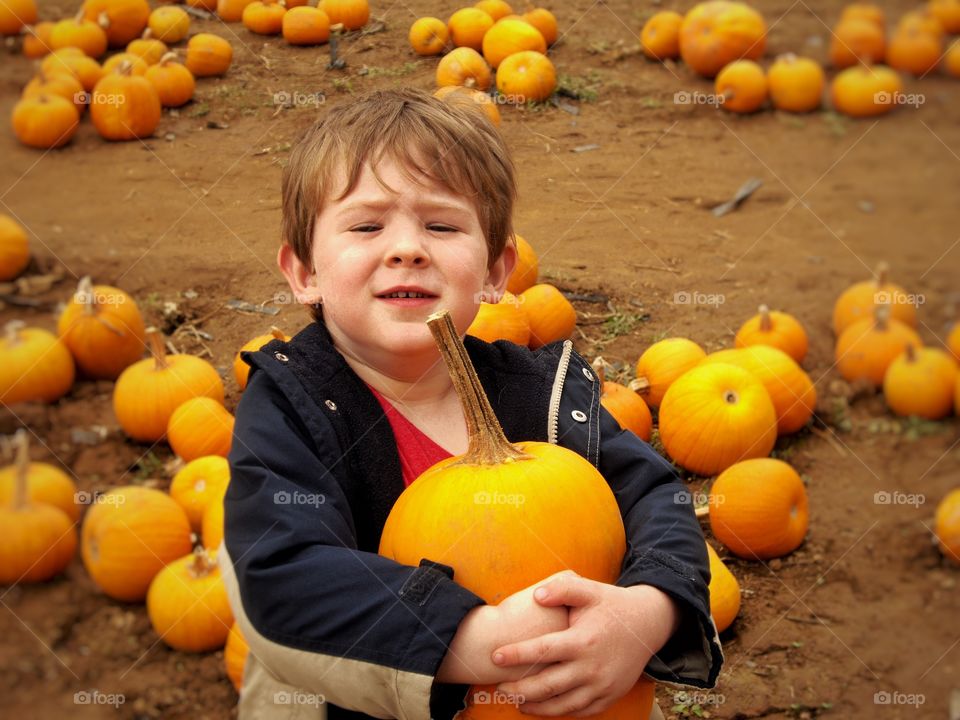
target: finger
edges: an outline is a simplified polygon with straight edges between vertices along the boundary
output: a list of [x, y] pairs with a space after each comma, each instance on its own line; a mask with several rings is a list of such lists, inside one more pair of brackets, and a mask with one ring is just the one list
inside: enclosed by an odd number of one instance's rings
[[560, 632], [550, 633], [523, 641], [502, 646], [494, 651], [492, 660], [495, 665], [504, 666], [546, 664], [563, 661], [571, 658], [577, 647], [576, 636], [571, 637], [569, 629]]
[[585, 709], [594, 703], [596, 699], [594, 690], [588, 687], [581, 686], [543, 702], [525, 702], [518, 707], [523, 714], [552, 717], [574, 715]]
[[595, 582], [579, 576], [573, 573], [563, 573], [551, 577], [534, 591], [534, 598], [540, 604], [546, 606], [555, 606], [564, 605], [576, 607], [588, 605], [594, 603], [597, 599], [598, 594]]
[[580, 674], [568, 663], [549, 666], [535, 675], [515, 681], [502, 683], [497, 686], [497, 691], [505, 695], [517, 698], [519, 704], [543, 702], [555, 697], [572, 691], [583, 685]]

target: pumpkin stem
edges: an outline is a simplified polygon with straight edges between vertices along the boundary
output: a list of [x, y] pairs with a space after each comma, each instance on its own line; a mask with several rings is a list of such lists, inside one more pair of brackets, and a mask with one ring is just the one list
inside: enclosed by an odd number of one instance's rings
[[772, 321], [769, 307], [765, 304], [761, 304], [758, 310], [760, 317], [760, 323], [759, 327], [762, 332], [768, 333], [772, 331]]
[[125, 59], [118, 65], [115, 72], [121, 75], [130, 75], [132, 70], [133, 65], [130, 61]]
[[639, 377], [629, 382], [627, 387], [632, 391], [641, 395], [649, 394], [651, 388], [651, 384], [648, 378], [644, 377]]
[[84, 19], [84, 9], [81, 5], [81, 7], [76, 14], [73, 19], [77, 24], [81, 24]]
[[888, 283], [889, 265], [885, 262], [880, 262], [877, 267], [876, 276], [877, 287], [881, 288]]
[[166, 358], [166, 350], [163, 337], [161, 332], [155, 328], [150, 327], [146, 332], [150, 351], [155, 361], [155, 371], [165, 370], [169, 365]]
[[476, 78], [471, 76], [466, 79], [463, 84], [464, 87], [472, 89], [476, 87]]
[[591, 366], [597, 376], [602, 389], [602, 387], [605, 381], [605, 363], [601, 356], [597, 356], [591, 365]]
[[206, 549], [201, 545], [197, 545], [193, 553], [193, 560], [189, 567], [190, 574], [195, 578], [200, 578], [204, 577], [214, 570], [216, 566], [212, 561]]
[[886, 304], [879, 305], [876, 305], [874, 314], [875, 320], [875, 328], [881, 331], [885, 331], [888, 329], [888, 325], [891, 313], [890, 306]]
[[91, 278], [89, 275], [84, 277], [79, 281], [75, 298], [78, 303], [82, 303], [84, 308], [85, 315], [96, 315], [95, 307], [96, 303]]
[[171, 51], [164, 54], [158, 62], [158, 64], [163, 65], [168, 63], [177, 59], [177, 55], [175, 51]]
[[29, 444], [26, 430], [21, 428], [14, 435], [14, 444], [16, 452], [15, 461], [15, 477], [13, 501], [13, 510], [19, 510], [27, 504], [28, 494], [28, 480], [30, 463], [28, 449]]
[[732, 390], [727, 390], [724, 395], [724, 399], [727, 403], [731, 404], [735, 404], [738, 402], [739, 398], [738, 394]]
[[147, 40], [153, 38], [153, 34], [151, 29], [148, 26], [143, 32], [141, 36], [141, 39]]
[[110, 18], [106, 11], [102, 11], [97, 18], [97, 23], [103, 30], [107, 30], [111, 25]]
[[271, 326], [270, 331], [271, 335], [276, 339], [284, 340], [285, 335], [282, 330], [275, 326]]
[[21, 342], [20, 333], [21, 330], [26, 327], [26, 323], [20, 320], [12, 320], [4, 325], [5, 339], [6, 341], [11, 347], [20, 343]]
[[464, 411], [469, 439], [468, 451], [457, 461], [457, 464], [486, 465], [496, 465], [530, 457], [508, 441], [483, 389], [469, 356], [447, 310], [429, 315], [427, 322], [445, 362]]
[[907, 363], [915, 363], [917, 360], [917, 352], [915, 348], [913, 343], [907, 343], [905, 350]]

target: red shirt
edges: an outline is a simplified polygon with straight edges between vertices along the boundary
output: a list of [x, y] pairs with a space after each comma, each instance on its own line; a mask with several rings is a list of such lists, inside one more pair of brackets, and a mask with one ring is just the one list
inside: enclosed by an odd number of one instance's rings
[[450, 453], [436, 443], [399, 412], [384, 396], [368, 385], [386, 414], [396, 440], [404, 484], [408, 486], [421, 474], [431, 466], [444, 459], [452, 457]]

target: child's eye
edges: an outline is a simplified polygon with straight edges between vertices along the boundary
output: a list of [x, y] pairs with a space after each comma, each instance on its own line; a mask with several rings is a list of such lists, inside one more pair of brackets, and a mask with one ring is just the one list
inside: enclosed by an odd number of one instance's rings
[[375, 232], [379, 230], [380, 226], [373, 224], [363, 224], [351, 228], [351, 232], [359, 232], [366, 233]]
[[443, 224], [435, 224], [437, 223], [428, 225], [428, 229], [434, 232], [457, 232], [456, 228]]

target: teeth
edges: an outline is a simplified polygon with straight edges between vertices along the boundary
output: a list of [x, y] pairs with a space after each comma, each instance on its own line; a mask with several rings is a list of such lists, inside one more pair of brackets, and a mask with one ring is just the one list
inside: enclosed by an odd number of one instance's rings
[[423, 298], [427, 297], [424, 293], [413, 292], [401, 291], [389, 294], [387, 297], [392, 298]]

